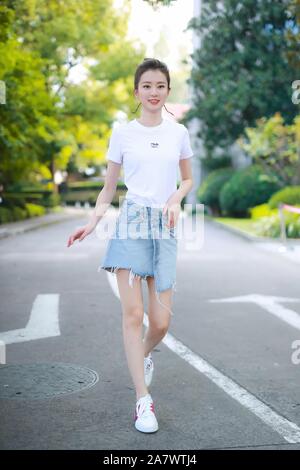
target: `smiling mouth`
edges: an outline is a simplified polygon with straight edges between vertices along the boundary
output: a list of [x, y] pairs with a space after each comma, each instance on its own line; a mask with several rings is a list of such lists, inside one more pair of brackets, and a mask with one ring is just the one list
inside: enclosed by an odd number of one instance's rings
[[153, 104], [157, 104], [160, 100], [148, 100]]

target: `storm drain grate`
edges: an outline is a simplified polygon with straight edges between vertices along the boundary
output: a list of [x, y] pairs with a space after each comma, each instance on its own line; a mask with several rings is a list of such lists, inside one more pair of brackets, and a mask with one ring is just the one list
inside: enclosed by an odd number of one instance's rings
[[62, 363], [36, 363], [32, 364], [16, 364], [0, 366], [0, 399], [45, 399], [81, 391], [95, 385], [99, 379], [98, 373], [88, 368], [74, 364]]

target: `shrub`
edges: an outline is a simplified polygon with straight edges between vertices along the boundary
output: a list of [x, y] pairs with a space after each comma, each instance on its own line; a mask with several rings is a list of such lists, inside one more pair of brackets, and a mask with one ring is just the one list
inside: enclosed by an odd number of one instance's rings
[[264, 217], [275, 215], [278, 213], [277, 209], [271, 209], [267, 202], [253, 207], [251, 208], [249, 208], [251, 219], [255, 220]]
[[202, 164], [204, 169], [209, 171], [210, 172], [218, 169], [222, 169], [226, 168], [231, 167], [231, 157], [227, 155], [221, 155], [223, 156], [201, 158], [201, 162]]
[[197, 194], [199, 202], [211, 207], [213, 211], [219, 213], [220, 211], [219, 198], [220, 192], [224, 184], [231, 178], [235, 171], [231, 168], [221, 168], [211, 172], [204, 181], [203, 181], [198, 190], [198, 194]]
[[[68, 205], [73, 205], [77, 202], [83, 205], [87, 202], [93, 207], [95, 206], [100, 190], [98, 189], [97, 191], [93, 190], [94, 191], [83, 190], [79, 191], [70, 191], [61, 194], [61, 202]], [[126, 191], [117, 187], [115, 194], [111, 203], [114, 206], [119, 207], [119, 199], [124, 197]]]
[[8, 223], [12, 221], [13, 221], [13, 219], [12, 212], [6, 207], [0, 207], [0, 224]]
[[18, 207], [24, 209], [25, 209], [25, 204], [26, 202], [23, 195], [22, 194], [8, 193], [4, 192], [2, 197], [2, 201], [1, 205], [12, 211], [14, 207]]
[[26, 209], [23, 209], [19, 207], [15, 206], [12, 211], [13, 216], [13, 220], [15, 221], [22, 220], [26, 219], [28, 216]]
[[46, 212], [45, 208], [42, 206], [36, 204], [28, 203], [26, 205], [26, 209], [28, 217], [32, 217], [44, 215]]
[[253, 207], [259, 204], [267, 202], [272, 194], [280, 189], [280, 184], [275, 173], [273, 174], [265, 174], [264, 170], [257, 164], [236, 171], [234, 175], [225, 184], [222, 188], [220, 194], [220, 206], [225, 215], [245, 217], [249, 215], [249, 208]]
[[290, 186], [282, 189], [273, 194], [268, 203], [270, 208], [272, 209], [277, 208], [280, 203], [284, 203], [292, 205], [295, 205], [300, 204], [300, 186]]
[[34, 204], [26, 203], [24, 209], [20, 207], [16, 206], [4, 207], [0, 207], [0, 224], [8, 223], [26, 219], [29, 217], [44, 215], [46, 211], [44, 207]]
[[50, 192], [49, 193], [45, 193], [41, 201], [41, 204], [45, 207], [53, 207], [59, 205], [61, 201], [61, 197], [59, 194]]
[[[86, 190], [96, 190], [99, 192], [101, 191], [104, 185], [104, 180], [102, 181], [77, 181], [71, 182], [67, 184], [67, 189], [70, 191], [74, 191], [79, 190], [77, 191]], [[117, 181], [117, 187], [121, 189], [127, 189], [126, 185], [121, 181]]]
[[[271, 215], [273, 216], [267, 217], [263, 217], [254, 223], [254, 228], [258, 236], [265, 236], [273, 238], [279, 238], [281, 234], [281, 230], [280, 219], [278, 209], [276, 214]], [[300, 215], [293, 213], [288, 213], [284, 210], [284, 217], [285, 221], [286, 233], [287, 238], [300, 238]]]
[[47, 183], [37, 182], [33, 182], [19, 181], [12, 184], [10, 184], [8, 188], [7, 188], [9, 192], [26, 193], [38, 192], [42, 192], [46, 190], [49, 191], [53, 191], [54, 183], [50, 181], [47, 181]]
[[22, 208], [25, 209], [25, 205], [27, 202], [34, 203], [41, 203], [45, 194], [47, 195], [52, 193], [48, 191], [40, 192], [21, 192], [23, 193], [9, 192], [8, 191], [3, 193], [3, 205], [8, 208], [13, 209], [13, 207], [17, 206]]

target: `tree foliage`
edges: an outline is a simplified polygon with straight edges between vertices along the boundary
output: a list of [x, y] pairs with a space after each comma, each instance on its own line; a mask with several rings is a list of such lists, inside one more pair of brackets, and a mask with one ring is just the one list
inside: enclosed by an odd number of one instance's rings
[[[53, 177], [55, 169], [65, 169], [71, 159], [78, 166], [104, 162], [107, 143], [116, 114], [120, 110], [127, 112], [135, 106], [132, 77], [137, 64], [145, 54], [141, 44], [133, 44], [126, 37], [127, 26], [130, 9], [130, 0], [126, 1], [122, 10], [117, 12], [110, 0], [3, 0], [0, 7], [1, 30], [0, 35], [0, 79], [6, 84], [6, 103], [0, 106], [1, 125], [0, 130], [0, 182], [6, 186], [20, 179], [39, 177], [41, 174]], [[86, 79], [79, 83], [69, 80], [73, 69], [79, 65], [85, 66]]]
[[203, 138], [205, 146], [209, 149], [219, 146], [228, 146], [244, 133], [245, 128], [254, 125], [256, 119], [264, 116], [269, 117], [279, 111], [286, 122], [290, 123], [299, 111], [299, 106], [294, 105], [291, 100], [292, 92], [292, 83], [297, 77], [296, 73], [299, 68], [299, 30], [295, 8], [291, 8], [291, 1], [285, 0], [274, 1], [270, 0], [225, 0], [221, 2], [214, 0], [203, 1], [201, 18], [193, 18], [188, 27], [201, 36], [201, 46], [192, 55], [194, 63], [190, 80], [195, 96], [192, 108], [186, 116], [186, 122], [196, 116], [202, 123], [199, 137]]
[[300, 115], [296, 116], [293, 123], [289, 125], [285, 125], [282, 117], [278, 112], [274, 116], [269, 119], [263, 118], [259, 119], [255, 128], [246, 128], [246, 133], [247, 139], [241, 137], [240, 142], [243, 149], [252, 157], [255, 162], [259, 164], [268, 172], [275, 171], [283, 185], [291, 186], [300, 184]]

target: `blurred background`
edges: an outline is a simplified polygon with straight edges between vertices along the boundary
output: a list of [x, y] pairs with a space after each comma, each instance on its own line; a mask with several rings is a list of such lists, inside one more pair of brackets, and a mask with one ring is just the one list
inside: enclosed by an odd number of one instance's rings
[[[203, 203], [206, 217], [258, 236], [276, 238], [282, 235], [283, 208], [285, 237], [300, 238], [300, 121], [299, 113], [300, 93], [300, 0], [273, 1], [248, 1], [151, 0], [3, 0], [0, 7], [0, 224], [6, 224], [63, 210], [73, 206], [93, 207], [104, 182], [106, 171], [105, 155], [113, 126], [138, 117], [133, 92], [133, 78], [136, 67], [146, 57], [157, 57], [169, 66], [171, 78], [171, 91], [166, 106], [174, 114], [174, 118], [188, 127], [195, 156], [193, 160], [194, 188], [182, 203]], [[119, 197], [127, 191], [121, 174], [113, 204], [118, 205]], [[170, 114], [163, 110], [164, 118], [173, 119]]]

